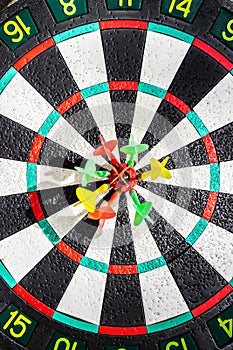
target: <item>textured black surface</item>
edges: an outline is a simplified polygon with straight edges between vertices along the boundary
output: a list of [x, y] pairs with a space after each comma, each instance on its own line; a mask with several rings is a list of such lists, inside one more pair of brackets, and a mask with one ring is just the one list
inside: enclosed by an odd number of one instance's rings
[[123, 327], [132, 326], [140, 326], [145, 324], [145, 320], [142, 301], [141, 291], [139, 279], [139, 275], [108, 275], [107, 280], [104, 299], [102, 310], [101, 321], [101, 325], [116, 326], [122, 324]]
[[78, 267], [78, 264], [71, 260], [61, 253], [58, 249], [54, 248], [44, 258], [19, 282], [24, 288], [41, 301], [52, 308], [56, 308], [57, 307], [75, 272]]
[[0, 217], [1, 235], [1, 240], [35, 223], [34, 215], [33, 214], [28, 196], [25, 192], [21, 194], [18, 194], [6, 196], [0, 196], [0, 209], [1, 213]]
[[19, 124], [1, 115], [0, 116], [0, 132], [1, 136], [0, 141], [0, 154], [1, 158], [9, 159], [19, 161], [27, 161], [36, 132], [30, 130]]
[[197, 48], [196, 47], [192, 47], [187, 54], [170, 87], [168, 91], [180, 98], [183, 101], [191, 107], [193, 107], [216, 85], [228, 72], [221, 66], [212, 58], [207, 55]]
[[113, 246], [110, 259], [110, 264], [117, 265], [117, 264], [122, 265], [127, 265], [136, 264], [136, 258], [134, 248], [133, 239], [130, 221], [129, 214], [127, 206], [127, 199], [125, 195], [120, 198], [115, 228], [113, 242]]
[[20, 72], [26, 80], [28, 80], [33, 87], [52, 105], [55, 107], [61, 104], [61, 103], [72, 95], [79, 91], [78, 87], [73, 78], [58, 48], [56, 47], [52, 47], [37, 57], [26, 65]]

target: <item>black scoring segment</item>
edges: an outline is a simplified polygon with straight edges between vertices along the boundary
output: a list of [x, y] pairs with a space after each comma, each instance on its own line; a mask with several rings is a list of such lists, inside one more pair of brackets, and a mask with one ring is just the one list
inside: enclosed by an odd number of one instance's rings
[[167, 264], [186, 302], [190, 309], [194, 309], [209, 299], [222, 289], [227, 283], [224, 278], [220, 276], [216, 270], [199, 254], [192, 247], [179, 256], [172, 262]]
[[203, 165], [209, 164], [209, 159], [203, 140], [200, 139], [196, 141], [186, 146], [185, 146], [169, 155], [170, 158], [168, 162], [166, 167], [171, 170], [173, 169], [177, 169], [186, 167], [190, 167], [194, 166]]
[[25, 192], [21, 194], [16, 194], [8, 196], [0, 196], [0, 213], [1, 211], [0, 220], [0, 224], [1, 230], [0, 239], [2, 240], [7, 237], [32, 225], [36, 222], [32, 211], [30, 201], [28, 196]]
[[13, 121], [9, 119], [4, 116], [0, 115], [0, 135], [1, 133], [0, 142], [0, 157], [7, 159], [27, 162], [30, 152], [36, 133]]
[[42, 208], [44, 213], [46, 217], [48, 217], [60, 211], [68, 206], [73, 204], [77, 202], [78, 200], [76, 194], [76, 190], [78, 187], [78, 185], [74, 185], [72, 186], [62, 187], [58, 188], [42, 190], [38, 192], [39, 197]]
[[233, 123], [231, 123], [215, 131], [210, 134], [212, 139], [218, 156], [219, 162], [223, 162], [232, 161], [233, 159], [233, 136], [232, 138], [233, 132]]
[[[140, 81], [141, 70], [146, 39], [146, 31], [133, 29], [111, 29], [109, 30], [102, 30], [102, 39], [108, 78], [109, 82], [115, 82], [119, 81], [136, 83]], [[132, 88], [123, 88], [123, 90], [130, 90], [128, 91], [114, 91], [114, 86], [111, 92], [111, 97], [113, 108], [113, 112], [117, 137], [119, 141], [119, 147], [127, 145], [130, 137], [132, 124], [134, 116], [135, 106], [137, 96], [137, 92], [132, 90]], [[124, 162], [126, 158], [124, 154], [121, 154], [121, 161]]]
[[[185, 118], [185, 115], [175, 107], [171, 104], [166, 101], [162, 101], [162, 102], [158, 109], [142, 141], [142, 143], [148, 144], [150, 149], [157, 145], [175, 126]], [[142, 157], [146, 154], [144, 153], [140, 156]]]
[[35, 297], [48, 306], [54, 309], [57, 307], [74, 274], [78, 268], [78, 264], [65, 256], [58, 249], [54, 248], [20, 281], [20, 284], [30, 293]]
[[55, 107], [59, 105], [64, 101], [74, 94], [79, 91], [78, 87], [73, 78], [62, 56], [57, 47], [52, 47], [41, 54], [34, 59], [25, 66], [20, 72], [26, 80], [28, 80], [33, 87], [53, 106]]
[[231, 232], [233, 232], [233, 195], [231, 194], [223, 193], [219, 193], [217, 203], [212, 217], [211, 222]]
[[195, 189], [183, 187], [167, 185], [168, 184], [163, 184], [148, 182], [144, 182], [140, 181], [139, 185], [144, 188], [157, 195], [187, 210], [192, 213], [201, 217], [204, 211], [208, 198], [209, 192], [204, 190]]
[[212, 58], [202, 51], [195, 47], [191, 47], [177, 73], [168, 91], [176, 96], [192, 108], [200, 102], [203, 97], [218, 84], [219, 81], [224, 78], [227, 73], [226, 69], [224, 68]]
[[104, 300], [102, 308], [102, 312], [100, 324], [108, 326], [117, 326], [121, 325], [122, 327], [139, 326], [145, 325], [145, 318], [142, 299], [139, 277], [138, 275], [108, 275], [106, 285]]
[[110, 260], [110, 264], [129, 265], [136, 264], [136, 258], [134, 249], [133, 238], [130, 221], [128, 208], [127, 207], [127, 200], [126, 195], [122, 195], [119, 201], [119, 207], [116, 221], [114, 234], [113, 245]]
[[96, 148], [100, 145], [100, 141], [99, 136], [101, 133], [85, 101], [83, 100], [67, 111], [63, 116], [84, 139], [91, 144], [92, 147]]
[[69, 150], [55, 142], [46, 138], [43, 144], [40, 154], [38, 164], [51, 166], [56, 167], [60, 167], [74, 170], [75, 165], [76, 166], [85, 166], [86, 160], [81, 156], [80, 155]]
[[99, 223], [98, 221], [94, 221], [88, 218], [87, 214], [63, 239], [64, 242], [69, 246], [80, 254], [84, 256], [95, 234], [98, 229]]
[[143, 56], [146, 38], [146, 31], [142, 30], [130, 29], [111, 29], [107, 30], [102, 30], [102, 36], [103, 46], [108, 77], [109, 81], [135, 81], [139, 82], [140, 78]]

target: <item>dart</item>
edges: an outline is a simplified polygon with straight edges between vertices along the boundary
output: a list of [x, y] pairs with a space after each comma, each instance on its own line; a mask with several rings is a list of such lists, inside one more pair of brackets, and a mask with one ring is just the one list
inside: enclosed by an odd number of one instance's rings
[[137, 164], [138, 160], [138, 155], [142, 153], [147, 150], [148, 150], [149, 146], [146, 144], [135, 144], [134, 138], [135, 137], [131, 136], [130, 145], [125, 146], [121, 147], [120, 151], [130, 156], [128, 163], [129, 166], [133, 166], [136, 161]]
[[87, 189], [81, 187], [77, 188], [76, 193], [77, 196], [80, 202], [76, 203], [75, 206], [77, 206], [81, 204], [83, 204], [86, 210], [90, 213], [94, 213], [96, 209], [96, 203], [97, 195], [103, 193], [109, 189], [109, 186], [106, 184], [101, 185], [96, 191], [93, 192]]
[[166, 179], [171, 179], [172, 177], [172, 175], [170, 171], [166, 168], [167, 162], [168, 162], [170, 158], [168, 157], [166, 157], [161, 163], [157, 160], [155, 158], [151, 158], [150, 161], [151, 166], [151, 170], [140, 175], [140, 179], [143, 180], [148, 179], [146, 178], [151, 177], [151, 180], [155, 181], [158, 177], [162, 177]]
[[140, 202], [137, 195], [135, 191], [134, 190], [131, 194], [131, 197], [134, 203], [134, 207], [136, 210], [136, 212], [134, 220], [134, 224], [135, 226], [139, 226], [143, 221], [145, 219], [146, 219], [151, 223], [153, 224], [153, 222], [149, 216], [149, 214], [152, 208], [152, 203], [150, 202], [140, 203]]
[[108, 171], [96, 171], [96, 166], [94, 161], [92, 160], [88, 160], [86, 164], [85, 168], [75, 167], [74, 169], [80, 173], [84, 174], [83, 175], [82, 182], [82, 186], [86, 186], [93, 178], [105, 178], [109, 175]]
[[99, 227], [102, 228], [103, 228], [106, 220], [109, 219], [116, 217], [116, 213], [111, 207], [107, 201], [103, 201], [103, 202], [98, 210], [97, 208], [94, 213], [89, 213], [88, 217], [91, 219], [96, 220], [100, 220]]
[[112, 153], [118, 144], [118, 142], [117, 140], [113, 140], [106, 142], [105, 141], [103, 137], [103, 136], [100, 135], [99, 137], [102, 145], [93, 152], [93, 155], [96, 156], [101, 156], [106, 155], [111, 163], [114, 165], [118, 165], [119, 163], [113, 153]]

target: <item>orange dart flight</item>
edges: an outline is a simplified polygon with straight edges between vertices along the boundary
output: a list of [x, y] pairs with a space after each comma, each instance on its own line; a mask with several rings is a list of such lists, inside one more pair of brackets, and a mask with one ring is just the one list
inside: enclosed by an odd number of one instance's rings
[[99, 227], [102, 228], [103, 228], [106, 220], [109, 219], [116, 217], [116, 213], [111, 207], [108, 202], [104, 201], [103, 202], [98, 210], [97, 208], [94, 213], [89, 213], [88, 217], [93, 220], [100, 220]]
[[93, 152], [94, 157], [95, 156], [98, 156], [107, 155], [108, 159], [114, 164], [118, 164], [118, 162], [116, 158], [115, 157], [112, 152], [116, 147], [118, 143], [118, 141], [117, 140], [113, 140], [106, 142], [102, 136], [100, 136], [100, 139], [102, 146], [101, 146]]

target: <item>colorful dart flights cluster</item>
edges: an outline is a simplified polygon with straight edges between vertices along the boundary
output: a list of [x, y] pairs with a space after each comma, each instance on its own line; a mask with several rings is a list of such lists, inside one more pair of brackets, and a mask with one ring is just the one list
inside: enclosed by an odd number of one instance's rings
[[[114, 140], [106, 142], [105, 141], [102, 135], [100, 135], [101, 146], [94, 151], [93, 156], [107, 156], [111, 168], [111, 172], [99, 170], [98, 172], [94, 160], [88, 160], [84, 168], [79, 167], [75, 167], [75, 170], [82, 174], [82, 186], [86, 186], [94, 179], [101, 179], [107, 181], [95, 191], [80, 187], [76, 189], [76, 194], [79, 200], [80, 201], [74, 205], [76, 206], [82, 204], [89, 214], [89, 218], [95, 220], [99, 220], [99, 227], [103, 228], [106, 220], [114, 218], [117, 215], [112, 206], [119, 198], [122, 193], [129, 192], [133, 201], [133, 205], [136, 211], [133, 225], [138, 226], [146, 219], [151, 223], [153, 223], [149, 215], [152, 208], [152, 203], [150, 202], [141, 203], [134, 188], [137, 184], [139, 180], [145, 180], [149, 177], [153, 181], [160, 177], [167, 179], [171, 179], [172, 176], [170, 172], [166, 167], [169, 157], [165, 158], [161, 163], [153, 158], [150, 161], [151, 170], [141, 174], [137, 173], [134, 167], [138, 161], [138, 156], [142, 153], [148, 150], [149, 146], [146, 144], [135, 144], [134, 137], [131, 135], [130, 145], [124, 146], [120, 148], [120, 152], [127, 154], [129, 157], [127, 164], [118, 162], [113, 152], [118, 144], [118, 141]], [[111, 189], [114, 190], [113, 194], [108, 202], [107, 201], [103, 201], [97, 210], [97, 196]]]

